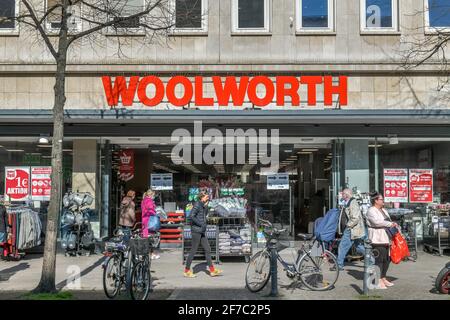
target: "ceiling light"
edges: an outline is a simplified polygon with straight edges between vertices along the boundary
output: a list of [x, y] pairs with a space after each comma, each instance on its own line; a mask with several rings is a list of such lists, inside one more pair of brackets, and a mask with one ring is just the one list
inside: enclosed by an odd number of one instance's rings
[[11, 152], [23, 152], [26, 150], [18, 149], [6, 149], [6, 151]]
[[42, 148], [52, 148], [52, 145], [37, 145], [37, 147]]
[[293, 150], [287, 149], [283, 151], [286, 153], [291, 153], [292, 151]]
[[63, 149], [63, 152], [70, 152], [74, 150], [71, 149]]
[[167, 145], [167, 143], [163, 142], [161, 142], [160, 145]]
[[158, 153], [161, 151], [157, 150], [151, 150], [152, 153]]
[[380, 144], [376, 145], [368, 145], [369, 148], [382, 147], [382, 145]]
[[302, 149], [302, 152], [316, 152], [319, 150], [317, 149]]
[[312, 154], [312, 152], [299, 152], [296, 154], [307, 155]]

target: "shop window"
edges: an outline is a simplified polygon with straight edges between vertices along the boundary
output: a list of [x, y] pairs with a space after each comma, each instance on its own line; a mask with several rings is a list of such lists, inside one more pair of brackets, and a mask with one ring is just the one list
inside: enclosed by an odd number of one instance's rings
[[17, 16], [19, 9], [19, 1], [17, 0], [1, 0], [0, 3], [0, 33], [7, 33], [17, 31], [18, 26], [16, 22], [12, 20], [7, 19], [13, 17]]
[[361, 0], [361, 30], [371, 32], [398, 31], [398, 0]]
[[[46, 29], [51, 32], [58, 32], [61, 27], [61, 22], [62, 8], [54, 8], [48, 16], [46, 23]], [[73, 14], [68, 18], [68, 28], [70, 32], [81, 31], [81, 20], [79, 19], [80, 11], [80, 5], [69, 6], [69, 13]], [[60, 3], [60, 0], [46, 0], [46, 12], [51, 9], [59, 3]]]
[[447, 0], [425, 0], [425, 18], [426, 22], [425, 24], [429, 32], [430, 31], [443, 31], [450, 32], [450, 2]]
[[269, 26], [270, 22], [270, 6], [269, 0], [232, 0], [232, 9], [233, 31], [237, 33], [242, 32], [246, 33], [253, 32], [269, 32], [270, 28]]
[[172, 0], [173, 10], [175, 14], [175, 32], [207, 32], [207, 0]]
[[297, 31], [302, 32], [312, 32], [317, 31], [321, 32], [326, 31], [334, 31], [334, 0], [297, 0], [296, 3], [297, 27]]

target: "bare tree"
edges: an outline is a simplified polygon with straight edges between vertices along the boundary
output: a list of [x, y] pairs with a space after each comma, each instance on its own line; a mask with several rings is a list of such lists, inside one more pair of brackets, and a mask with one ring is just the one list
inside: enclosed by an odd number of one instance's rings
[[403, 41], [404, 48], [401, 53], [403, 59], [402, 64], [402, 69], [409, 70], [417, 69], [421, 67], [431, 67], [437, 69], [439, 78], [437, 91], [444, 94], [440, 96], [450, 99], [450, 95], [447, 94], [450, 84], [450, 64], [448, 58], [450, 54], [450, 25], [445, 25], [450, 19], [450, 4], [444, 4], [440, 1], [434, 2], [430, 0], [429, 5], [425, 10], [416, 11], [411, 15], [423, 21], [426, 20], [430, 24], [436, 23], [437, 27], [429, 26], [423, 26], [409, 30], [412, 34]]
[[56, 65], [54, 92], [53, 120], [52, 159], [52, 183], [51, 198], [49, 207], [43, 264], [40, 282], [34, 292], [56, 292], [55, 278], [57, 233], [59, 228], [59, 211], [61, 199], [60, 189], [62, 178], [62, 162], [64, 130], [64, 108], [66, 101], [65, 88], [66, 68], [70, 53], [69, 49], [76, 43], [80, 44], [82, 39], [95, 41], [104, 36], [116, 36], [119, 42], [128, 38], [121, 36], [139, 35], [144, 43], [153, 43], [166, 39], [174, 23], [173, 9], [170, 5], [169, 0], [20, 0], [20, 15], [2, 17], [0, 23], [15, 21], [20, 25], [22, 30], [36, 34], [40, 42], [44, 42]]

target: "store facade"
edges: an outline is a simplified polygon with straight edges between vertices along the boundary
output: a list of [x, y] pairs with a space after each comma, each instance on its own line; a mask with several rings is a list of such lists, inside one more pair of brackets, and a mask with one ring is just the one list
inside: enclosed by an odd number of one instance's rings
[[[404, 169], [408, 176], [408, 197], [387, 203], [389, 207], [412, 209], [421, 221], [416, 225], [422, 238], [430, 227], [429, 219], [439, 210], [447, 213], [450, 200], [450, 104], [446, 90], [438, 90], [443, 75], [437, 64], [430, 63], [411, 70], [401, 70], [402, 58], [398, 53], [403, 37], [417, 36], [416, 24], [426, 26], [425, 16], [408, 14], [423, 7], [423, 0], [414, 0], [412, 6], [395, 1], [392, 10], [391, 28], [367, 30], [361, 26], [361, 13], [348, 1], [329, 1], [327, 27], [312, 30], [304, 26], [309, 20], [289, 20], [301, 14], [301, 2], [283, 0], [283, 7], [266, 0], [263, 11], [248, 9], [250, 14], [263, 16], [260, 28], [244, 28], [246, 21], [234, 19], [234, 1], [201, 1], [209, 10], [205, 17], [208, 28], [197, 33], [185, 30], [170, 36], [170, 47], [149, 45], [143, 50], [133, 50], [133, 44], [122, 48], [128, 53], [127, 58], [114, 57], [114, 39], [104, 39], [108, 49], [100, 52], [89, 46], [74, 54], [68, 67], [65, 139], [65, 189], [92, 193], [95, 197], [93, 208], [98, 213], [94, 219], [96, 238], [109, 237], [117, 224], [118, 208], [123, 192], [132, 189], [142, 193], [151, 186], [152, 174], [171, 174], [172, 189], [159, 191], [161, 204], [170, 211], [185, 210], [195, 189], [207, 188], [219, 199], [233, 195], [246, 200], [246, 215], [253, 223], [260, 214], [289, 228], [291, 239], [299, 232], [309, 230], [313, 221], [338, 204], [339, 192], [346, 186], [362, 194], [378, 189], [387, 196], [385, 169]], [[42, 137], [51, 139], [53, 67], [39, 49], [24, 52], [20, 49], [29, 41], [24, 34], [3, 38], [4, 55], [0, 59], [0, 193], [5, 194], [5, 166], [43, 166], [48, 164], [49, 146], [38, 142]], [[410, 171], [416, 169], [432, 170], [432, 199], [411, 200]], [[270, 188], [268, 174], [285, 173], [289, 175], [288, 187]], [[271, 163], [277, 163], [277, 170], [267, 171]], [[120, 168], [125, 163], [129, 169]]]

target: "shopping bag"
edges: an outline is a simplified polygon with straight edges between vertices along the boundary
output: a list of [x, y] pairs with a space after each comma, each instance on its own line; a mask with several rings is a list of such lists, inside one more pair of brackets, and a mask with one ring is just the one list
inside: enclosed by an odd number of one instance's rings
[[409, 257], [410, 255], [407, 243], [406, 241], [400, 233], [398, 233], [393, 236], [390, 252], [391, 261], [395, 264], [397, 264], [401, 262], [405, 257]]
[[150, 217], [148, 223], [148, 231], [152, 232], [156, 232], [159, 231], [160, 227], [160, 220], [159, 216], [155, 215], [151, 216]]

